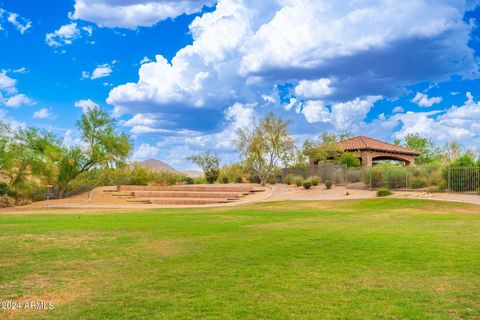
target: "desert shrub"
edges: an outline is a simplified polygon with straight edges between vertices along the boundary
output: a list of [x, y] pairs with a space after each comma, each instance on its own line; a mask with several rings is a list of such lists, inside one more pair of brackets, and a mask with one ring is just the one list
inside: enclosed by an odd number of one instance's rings
[[310, 180], [306, 180], [304, 181], [303, 182], [303, 187], [306, 189], [311, 189], [309, 188], [313, 185], [312, 184]]
[[255, 183], [260, 184], [261, 182], [261, 178], [257, 175], [251, 175], [248, 177], [248, 181], [251, 183]]
[[225, 177], [227, 178], [229, 182], [237, 181], [238, 178], [242, 179], [243, 182], [243, 177], [246, 175], [244, 167], [240, 164], [229, 164], [231, 165], [226, 165], [220, 168], [219, 179], [221, 183]]
[[318, 186], [318, 185], [320, 182], [320, 178], [317, 176], [311, 176], [313, 177], [309, 177], [311, 178], [309, 179], [313, 187], [314, 186]]
[[229, 180], [230, 179], [226, 176], [224, 176], [220, 178], [220, 182], [223, 184], [228, 184]]
[[448, 187], [446, 182], [444, 181], [442, 181], [438, 186], [438, 191], [442, 192], [447, 190]]
[[185, 178], [185, 176], [181, 174], [174, 172], [163, 171], [159, 171], [154, 173], [152, 184], [165, 185], [173, 185], [181, 183]]
[[349, 168], [348, 171], [347, 175], [348, 179], [348, 182], [354, 183], [362, 181], [362, 179], [363, 171], [360, 169], [353, 169]]
[[325, 186], [327, 189], [331, 189], [333, 184], [332, 181], [328, 180], [326, 181], [325, 182]]
[[191, 185], [195, 183], [194, 179], [190, 177], [186, 176], [185, 178], [184, 176], [183, 182], [186, 184]]
[[284, 179], [284, 183], [288, 185], [290, 185], [294, 183], [294, 180], [295, 176], [291, 174], [287, 174]]
[[383, 197], [387, 196], [392, 195], [392, 192], [388, 189], [384, 188], [377, 190], [377, 196], [379, 197]]
[[0, 196], [5, 196], [13, 198], [17, 198], [18, 197], [18, 193], [16, 190], [9, 188], [9, 187], [6, 183], [2, 182], [0, 182]]
[[241, 176], [237, 176], [235, 179], [235, 183], [243, 183], [243, 178]]
[[267, 183], [270, 184], [274, 185], [275, 183], [276, 185], [277, 179], [275, 177], [271, 177], [267, 179]]
[[[46, 196], [46, 188], [32, 181], [28, 182], [24, 182], [15, 186], [12, 190], [16, 196], [14, 197], [20, 200], [25, 199], [29, 199], [33, 201], [38, 201], [45, 200]], [[12, 196], [6, 195], [10, 197]], [[12, 195], [14, 194], [9, 194]]]
[[428, 185], [428, 181], [424, 178], [422, 177], [415, 177], [415, 176], [410, 179], [410, 187], [414, 189], [417, 189], [424, 188]]
[[295, 176], [294, 178], [294, 182], [297, 187], [299, 187], [303, 185], [303, 177], [301, 176]]
[[17, 200], [13, 197], [8, 196], [8, 195], [5, 194], [0, 196], [0, 207], [3, 208], [10, 207], [14, 206], [17, 202]]
[[364, 183], [372, 188], [376, 188], [381, 187], [384, 185], [383, 178], [383, 168], [379, 166], [375, 166], [377, 167], [368, 168], [370, 169], [366, 170], [363, 176]]
[[383, 181], [384, 185], [385, 185], [392, 189], [405, 188], [406, 186], [407, 177], [406, 172], [403, 167], [396, 167], [392, 166], [390, 167], [385, 167], [383, 171]]
[[204, 176], [200, 176], [202, 177], [197, 177], [193, 178], [194, 184], [206, 184], [207, 182]]

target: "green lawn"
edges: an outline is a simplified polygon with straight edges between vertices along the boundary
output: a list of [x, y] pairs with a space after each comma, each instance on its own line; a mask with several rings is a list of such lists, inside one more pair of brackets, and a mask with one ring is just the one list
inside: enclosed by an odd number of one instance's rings
[[480, 319], [480, 207], [472, 205], [399, 199], [376, 199], [370, 200], [335, 202], [298, 202], [264, 203], [234, 208], [157, 210], [127, 213], [23, 215], [0, 215], [0, 301], [54, 301], [54, 311], [0, 311], [0, 319], [313, 319]]

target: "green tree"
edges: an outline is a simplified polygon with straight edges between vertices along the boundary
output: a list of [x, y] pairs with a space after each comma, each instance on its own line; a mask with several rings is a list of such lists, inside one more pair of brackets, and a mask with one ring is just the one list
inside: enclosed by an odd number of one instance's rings
[[193, 154], [186, 159], [191, 161], [197, 165], [202, 168], [206, 179], [209, 184], [213, 183], [217, 180], [220, 173], [220, 160], [218, 156], [214, 154], [211, 154], [208, 152], [201, 154]]
[[258, 124], [253, 125], [252, 128], [238, 129], [235, 144], [241, 156], [254, 173], [260, 177], [261, 184], [265, 185], [268, 179], [277, 169], [280, 162], [286, 165], [291, 162], [294, 157], [295, 146], [293, 137], [289, 134], [289, 122], [277, 117], [272, 112], [261, 118]]
[[441, 160], [444, 156], [442, 150], [430, 139], [422, 136], [418, 134], [410, 134], [405, 137], [405, 141], [404, 146], [410, 149], [416, 150], [422, 154], [416, 158], [416, 163], [421, 165], [422, 164], [426, 164]]
[[94, 168], [107, 168], [122, 165], [130, 154], [132, 147], [130, 139], [124, 132], [120, 133], [116, 132], [116, 121], [100, 108], [93, 108], [83, 115], [77, 126], [80, 131], [83, 145], [70, 148], [63, 151], [63, 156], [59, 162], [58, 178], [56, 184], [56, 189], [59, 197], [63, 197], [67, 188], [71, 182], [82, 174]]
[[337, 136], [334, 134], [323, 132], [320, 139], [317, 141], [305, 140], [303, 148], [303, 153], [309, 158], [319, 162], [329, 161], [338, 162], [342, 156], [344, 152], [342, 148], [338, 143], [340, 141], [345, 139], [350, 134], [345, 133], [341, 136]]
[[345, 152], [340, 158], [339, 163], [347, 166], [348, 167], [359, 167], [361, 166], [361, 162], [357, 153], [347, 152]]

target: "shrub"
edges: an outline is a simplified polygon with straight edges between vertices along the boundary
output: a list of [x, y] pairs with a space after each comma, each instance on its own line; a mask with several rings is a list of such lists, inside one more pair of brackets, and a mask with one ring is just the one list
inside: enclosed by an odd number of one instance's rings
[[295, 176], [291, 174], [287, 174], [284, 179], [284, 183], [288, 185], [290, 185], [294, 183]]
[[448, 187], [446, 182], [444, 181], [442, 181], [438, 186], [438, 191], [442, 192], [447, 190]]
[[207, 182], [204, 176], [200, 176], [202, 177], [197, 177], [193, 178], [194, 182], [194, 184], [206, 184]]
[[261, 178], [257, 175], [251, 175], [248, 177], [248, 181], [251, 183], [255, 183], [260, 184], [261, 182]]
[[377, 190], [377, 196], [379, 197], [383, 197], [392, 195], [392, 192], [388, 189], [384, 188]]
[[362, 169], [353, 169], [349, 168], [347, 178], [348, 176], [348, 182], [354, 183], [362, 181], [362, 177], [363, 173]]
[[341, 157], [339, 161], [340, 163], [341, 164], [346, 165], [349, 167], [360, 167], [361, 165], [360, 159], [358, 154], [349, 152], [345, 152]]
[[185, 185], [186, 184], [190, 185], [194, 184], [194, 179], [190, 177], [188, 177], [188, 176], [184, 178]]
[[221, 176], [220, 182], [224, 184], [226, 184], [230, 181], [229, 180], [227, 176], [223, 176], [222, 178]]
[[16, 199], [7, 195], [1, 195], [0, 198], [0, 207], [4, 208], [7, 207], [11, 207], [15, 205], [16, 203]]
[[267, 179], [267, 183], [272, 184], [272, 185], [276, 184], [277, 181], [275, 177], [271, 177]]
[[405, 169], [401, 167], [396, 167], [393, 166], [389, 167], [385, 167], [383, 171], [383, 181], [385, 185], [392, 189], [404, 188], [406, 187], [407, 177]]
[[[240, 183], [243, 182], [243, 178], [246, 174], [245, 175], [245, 170], [243, 166], [240, 164], [236, 163], [234, 164], [226, 165], [220, 168], [220, 173], [219, 177], [220, 177], [219, 181], [221, 182], [224, 177], [227, 177], [229, 182], [234, 182]], [[242, 181], [238, 182], [237, 182], [239, 177]]]
[[312, 186], [318, 186], [318, 185], [320, 182], [320, 178], [317, 176], [313, 176], [311, 177], [310, 178], [310, 179]]
[[299, 176], [295, 176], [294, 181], [294, 183], [297, 184], [295, 185], [299, 187], [303, 185], [303, 177]]
[[325, 182], [325, 186], [327, 189], [331, 189], [333, 184], [332, 181], [328, 180], [326, 181]]
[[368, 168], [370, 169], [366, 170], [363, 176], [364, 183], [372, 188], [375, 188], [382, 187], [384, 183], [383, 182], [383, 168], [379, 166], [375, 166], [377, 167]]
[[243, 178], [241, 176], [237, 176], [235, 179], [235, 183], [243, 183]]
[[311, 181], [307, 180], [303, 182], [303, 187], [306, 189], [310, 189], [310, 188], [312, 185]]
[[411, 188], [416, 189], [425, 188], [428, 184], [427, 180], [421, 177], [415, 177], [415, 176], [410, 179], [410, 186]]

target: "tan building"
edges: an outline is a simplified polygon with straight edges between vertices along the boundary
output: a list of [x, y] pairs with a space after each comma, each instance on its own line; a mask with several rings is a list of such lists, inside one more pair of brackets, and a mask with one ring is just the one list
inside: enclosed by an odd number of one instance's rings
[[[413, 165], [415, 164], [415, 158], [421, 155], [420, 153], [414, 150], [392, 144], [364, 136], [358, 136], [339, 142], [339, 144], [345, 152], [357, 152], [363, 166], [372, 166], [374, 161], [389, 160], [403, 161], [406, 166]], [[318, 164], [318, 161], [313, 161], [311, 159], [309, 164], [314, 165]]]

